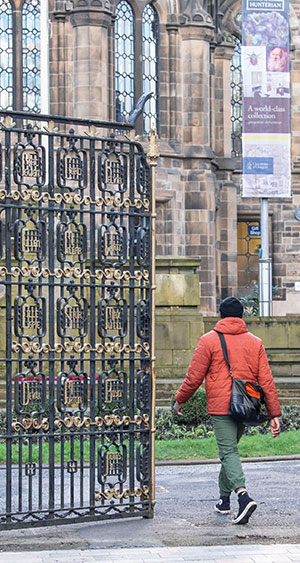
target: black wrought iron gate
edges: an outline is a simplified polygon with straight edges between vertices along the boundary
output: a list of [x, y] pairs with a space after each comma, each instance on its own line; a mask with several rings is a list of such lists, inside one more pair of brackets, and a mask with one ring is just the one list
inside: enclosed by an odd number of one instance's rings
[[151, 440], [153, 422], [152, 381], [151, 212], [151, 170], [141, 145], [125, 135], [130, 129], [119, 125], [37, 116], [12, 112], [6, 115], [1, 111], [1, 176], [0, 197], [1, 227], [1, 282], [3, 290], [1, 323], [5, 322], [6, 346], [2, 341], [1, 376], [6, 382], [6, 433], [0, 437], [1, 458], [0, 481], [0, 528], [55, 524], [88, 520], [138, 516], [152, 517], [153, 503], [153, 466]]

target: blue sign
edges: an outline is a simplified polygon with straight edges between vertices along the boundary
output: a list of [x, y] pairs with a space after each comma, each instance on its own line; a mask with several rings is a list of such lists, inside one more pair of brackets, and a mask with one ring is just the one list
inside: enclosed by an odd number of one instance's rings
[[244, 157], [243, 160], [243, 174], [250, 174], [273, 175], [273, 157]]
[[248, 225], [248, 236], [253, 237], [260, 237], [261, 235], [260, 225]]

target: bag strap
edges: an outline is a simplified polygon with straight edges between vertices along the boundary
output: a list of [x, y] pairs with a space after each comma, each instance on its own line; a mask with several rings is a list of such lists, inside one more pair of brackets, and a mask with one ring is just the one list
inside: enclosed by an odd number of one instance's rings
[[224, 336], [224, 334], [214, 329], [215, 331], [218, 335], [221, 343], [222, 349], [224, 356], [226, 362], [228, 367], [231, 378], [233, 378], [233, 376], [231, 368], [228, 357], [226, 342]]

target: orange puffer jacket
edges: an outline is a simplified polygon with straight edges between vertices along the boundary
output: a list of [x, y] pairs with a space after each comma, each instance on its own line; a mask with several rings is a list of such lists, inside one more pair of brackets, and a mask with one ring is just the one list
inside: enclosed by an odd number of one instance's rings
[[[224, 334], [227, 348], [229, 361], [235, 378], [257, 383], [261, 386], [265, 394], [267, 411], [270, 418], [281, 415], [281, 412], [276, 389], [265, 351], [261, 340], [249, 332], [243, 319], [235, 317], [226, 317], [216, 324], [215, 329]], [[207, 400], [207, 409], [209, 414], [228, 415], [231, 393], [231, 378], [224, 357], [219, 337], [215, 330], [210, 332], [201, 337], [193, 356], [184, 381], [175, 397], [178, 403], [185, 403], [193, 394], [202, 383], [205, 377], [205, 384]]]

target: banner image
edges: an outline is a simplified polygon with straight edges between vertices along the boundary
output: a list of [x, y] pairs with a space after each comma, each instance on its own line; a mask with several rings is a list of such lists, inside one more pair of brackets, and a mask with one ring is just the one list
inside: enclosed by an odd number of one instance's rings
[[291, 148], [290, 121], [289, 15], [289, 0], [243, 0], [242, 35], [243, 112], [243, 197], [290, 197], [291, 193], [290, 152]]

